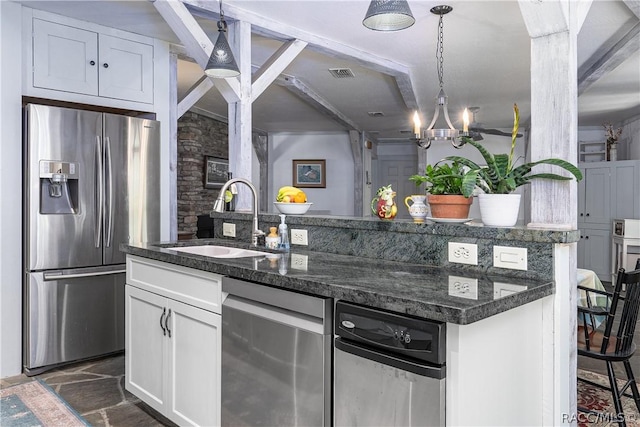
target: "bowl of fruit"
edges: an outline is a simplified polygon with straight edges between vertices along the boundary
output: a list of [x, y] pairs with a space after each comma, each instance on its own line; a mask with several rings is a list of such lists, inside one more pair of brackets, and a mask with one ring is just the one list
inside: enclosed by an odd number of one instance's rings
[[313, 203], [307, 202], [306, 194], [301, 190], [295, 187], [289, 186], [284, 186], [279, 189], [278, 194], [274, 203], [275, 206], [278, 211], [284, 214], [291, 215], [300, 215], [305, 214]]

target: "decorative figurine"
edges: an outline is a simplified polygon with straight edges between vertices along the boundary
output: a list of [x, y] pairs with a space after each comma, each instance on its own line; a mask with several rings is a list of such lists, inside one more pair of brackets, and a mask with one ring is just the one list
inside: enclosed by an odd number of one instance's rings
[[371, 203], [371, 207], [373, 214], [384, 220], [392, 220], [397, 215], [397, 207], [394, 199], [396, 195], [396, 192], [392, 190], [391, 185], [387, 185], [380, 188], [377, 192], [377, 197], [374, 198]]

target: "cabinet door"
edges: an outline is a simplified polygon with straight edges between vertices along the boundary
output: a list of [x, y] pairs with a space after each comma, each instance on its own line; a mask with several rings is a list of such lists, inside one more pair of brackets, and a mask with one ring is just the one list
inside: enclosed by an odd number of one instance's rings
[[153, 103], [153, 46], [116, 37], [100, 34], [99, 43], [100, 54], [99, 73], [99, 96], [148, 103]]
[[615, 174], [614, 189], [615, 203], [613, 206], [612, 219], [640, 218], [640, 162], [620, 162], [615, 164], [614, 168]]
[[609, 224], [611, 217], [611, 187], [610, 166], [598, 168], [587, 168], [585, 171], [585, 182], [584, 187], [579, 187], [579, 207], [584, 209], [577, 213], [579, 222], [590, 223]]
[[98, 50], [98, 41], [96, 33], [38, 19], [33, 19], [33, 85], [36, 87], [92, 95], [98, 95]]
[[169, 328], [171, 336], [169, 340], [169, 363], [171, 367], [171, 389], [166, 416], [179, 425], [192, 425], [211, 426], [220, 425], [221, 383], [221, 316], [174, 300], [169, 300]]
[[578, 257], [578, 267], [594, 271], [599, 278], [604, 281], [610, 281], [611, 249], [611, 232], [608, 230], [586, 229], [581, 229], [581, 238], [577, 245]]
[[126, 389], [159, 412], [163, 412], [166, 399], [166, 372], [170, 367], [165, 356], [166, 337], [161, 326], [161, 320], [163, 325], [167, 311], [167, 299], [156, 294], [127, 285], [126, 290], [125, 318], [126, 360]]

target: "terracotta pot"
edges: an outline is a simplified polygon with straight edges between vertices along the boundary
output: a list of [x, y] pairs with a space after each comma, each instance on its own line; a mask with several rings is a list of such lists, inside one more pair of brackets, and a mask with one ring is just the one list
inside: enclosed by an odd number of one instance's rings
[[467, 198], [461, 195], [428, 195], [428, 200], [431, 211], [431, 216], [435, 218], [450, 218], [463, 219], [468, 218], [470, 206], [473, 201], [473, 197]]

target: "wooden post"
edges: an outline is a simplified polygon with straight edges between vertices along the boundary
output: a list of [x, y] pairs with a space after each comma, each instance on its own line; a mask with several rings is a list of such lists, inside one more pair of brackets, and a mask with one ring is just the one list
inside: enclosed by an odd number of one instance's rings
[[[577, 163], [577, 35], [592, 1], [577, 2], [566, 0], [543, 2], [532, 2], [528, 0], [519, 0], [520, 8], [531, 39], [531, 121], [530, 144], [531, 161], [554, 157]], [[577, 360], [576, 325], [577, 316], [576, 301], [577, 287], [576, 268], [576, 243], [556, 246], [554, 253], [556, 291], [552, 303], [547, 305], [543, 318], [545, 326], [542, 345], [543, 363], [542, 393], [545, 398], [543, 425], [560, 425], [567, 422], [563, 417], [576, 413], [577, 393], [576, 382]], [[553, 227], [577, 229], [577, 182], [566, 181], [534, 180], [531, 185], [531, 226]], [[539, 172], [557, 171], [552, 166], [536, 167]]]

